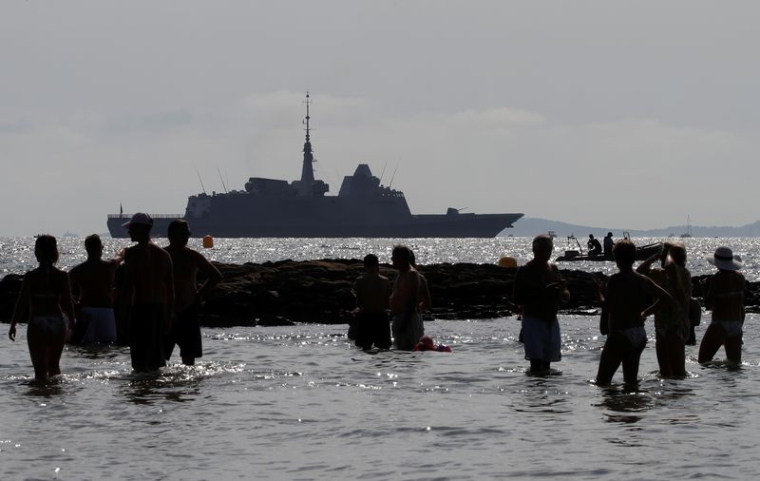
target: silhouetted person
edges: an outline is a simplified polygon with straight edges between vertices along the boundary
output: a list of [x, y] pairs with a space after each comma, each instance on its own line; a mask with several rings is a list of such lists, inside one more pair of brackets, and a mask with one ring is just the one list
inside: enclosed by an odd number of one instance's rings
[[379, 349], [388, 349], [391, 345], [390, 323], [388, 318], [389, 298], [391, 293], [390, 282], [387, 278], [379, 274], [379, 261], [376, 255], [369, 254], [364, 257], [364, 274], [357, 278], [354, 284], [353, 291], [356, 298], [357, 308], [353, 311], [357, 319], [355, 323], [355, 345], [366, 350], [371, 348], [373, 344]]
[[[685, 343], [689, 336], [691, 324], [689, 318], [689, 308], [692, 290], [691, 275], [686, 268], [686, 251], [683, 244], [666, 242], [663, 246], [661, 253], [654, 255], [637, 267], [637, 271], [649, 277], [662, 288], [667, 291], [671, 298], [663, 301], [660, 309], [655, 313], [656, 351], [661, 377], [682, 377], [686, 375], [685, 364]], [[659, 260], [661, 267], [651, 268], [652, 264]]]
[[409, 250], [410, 256], [410, 262], [412, 269], [416, 270], [419, 274], [420, 282], [420, 287], [418, 309], [421, 315], [432, 306], [432, 302], [428, 284], [427, 280], [417, 269], [416, 259], [414, 253], [411, 249]]
[[614, 243], [613, 236], [612, 232], [608, 232], [603, 241], [603, 246], [604, 254], [605, 258], [609, 259], [613, 259], [613, 251]]
[[[175, 298], [174, 309], [175, 315], [166, 345], [166, 359], [169, 359], [176, 343], [180, 348], [180, 356], [184, 365], [194, 365], [195, 359], [202, 357], [202, 339], [199, 321], [199, 309], [203, 298], [209, 292], [222, 280], [222, 274], [200, 253], [187, 247], [188, 240], [191, 234], [187, 222], [183, 220], [173, 220], [168, 227], [168, 237], [170, 244], [165, 250], [170, 254], [173, 266]], [[197, 275], [199, 271], [206, 275], [207, 279], [205, 283], [198, 288]]]
[[391, 260], [394, 268], [398, 269], [398, 275], [394, 283], [393, 290], [390, 300], [390, 307], [393, 315], [392, 330], [395, 344], [397, 349], [406, 350], [413, 350], [415, 346], [424, 335], [424, 326], [422, 318], [419, 312], [421, 276], [411, 265], [411, 252], [407, 246], [398, 245], [393, 248]]
[[599, 241], [592, 235], [594, 234], [589, 234], [589, 241], [587, 242], [587, 246], [589, 250], [588, 255], [591, 257], [597, 256], [602, 253], [602, 247]]
[[596, 382], [600, 385], [606, 385], [610, 383], [617, 369], [622, 364], [625, 384], [635, 384], [638, 380], [639, 359], [647, 343], [647, 336], [644, 326], [645, 318], [660, 307], [660, 299], [669, 299], [670, 295], [650, 279], [634, 271], [633, 266], [636, 254], [636, 247], [631, 241], [621, 240], [616, 243], [613, 249], [615, 260], [620, 272], [610, 276], [604, 296], [601, 324], [602, 334], [607, 336], [601, 355]]
[[698, 360], [700, 364], [711, 361], [722, 344], [724, 346], [727, 360], [736, 363], [741, 363], [741, 349], [743, 338], [743, 324], [745, 317], [744, 300], [746, 285], [745, 277], [737, 271], [744, 265], [741, 258], [733, 253], [730, 248], [723, 246], [717, 248], [713, 256], [706, 259], [719, 270], [706, 282], [707, 294], [704, 299], [707, 309], [712, 311], [712, 320], [703, 337], [700, 345]]
[[77, 323], [75, 329], [75, 334], [71, 341], [75, 344], [91, 344], [98, 343], [107, 344], [116, 342], [116, 324], [113, 306], [114, 285], [116, 269], [121, 261], [123, 254], [110, 261], [102, 260], [103, 247], [100, 237], [94, 234], [87, 237], [84, 242], [88, 257], [86, 261], [72, 268], [69, 274], [74, 292], [78, 294], [77, 311]]
[[540, 235], [534, 238], [532, 246], [534, 258], [516, 271], [514, 282], [514, 303], [522, 307], [522, 333], [526, 359], [530, 361], [531, 373], [546, 373], [550, 368], [550, 364], [561, 360], [561, 345], [560, 330], [557, 315], [560, 303], [569, 299], [570, 295], [556, 265], [550, 263], [549, 260], [553, 252], [553, 241], [548, 235]]
[[9, 338], [15, 342], [17, 325], [28, 312], [27, 340], [36, 381], [45, 381], [51, 376], [60, 374], [60, 360], [68, 330], [73, 329], [75, 317], [68, 274], [54, 267], [59, 257], [55, 236], [39, 235], [35, 242], [35, 255], [40, 267], [26, 273], [15, 306], [9, 330]]
[[132, 365], [134, 371], [143, 372], [157, 369], [166, 366], [164, 347], [166, 333], [170, 331], [175, 298], [172, 261], [170, 255], [163, 249], [152, 242], [150, 236], [153, 220], [148, 214], [137, 213], [124, 226], [129, 230], [130, 238], [138, 244], [126, 249], [124, 257], [125, 268], [123, 285], [121, 293], [121, 306], [123, 310], [129, 309], [128, 336]]

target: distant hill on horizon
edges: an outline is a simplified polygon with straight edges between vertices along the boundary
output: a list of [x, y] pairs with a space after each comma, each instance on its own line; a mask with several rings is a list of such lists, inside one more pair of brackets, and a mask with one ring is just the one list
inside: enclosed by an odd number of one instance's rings
[[[553, 230], [558, 237], [566, 237], [572, 234], [579, 238], [593, 234], [597, 237], [602, 238], [609, 232], [613, 232], [614, 238], [622, 238], [623, 232], [627, 232], [633, 237], [678, 237], [687, 232], [687, 225], [679, 225], [662, 228], [645, 230], [629, 229], [619, 227], [601, 226], [587, 226], [537, 218], [524, 217], [516, 222], [513, 228], [506, 229], [499, 235], [504, 236], [510, 235], [530, 237]], [[691, 226], [692, 237], [760, 237], [760, 220], [756, 222], [739, 227], [725, 226]]]

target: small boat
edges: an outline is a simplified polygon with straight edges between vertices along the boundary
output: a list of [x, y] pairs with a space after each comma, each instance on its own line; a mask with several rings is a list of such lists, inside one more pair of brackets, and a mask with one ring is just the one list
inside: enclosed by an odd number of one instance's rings
[[[579, 250], [571, 249], [573, 250], [566, 250], [564, 254], [556, 258], [556, 262], [594, 261], [614, 261], [613, 256], [606, 256], [603, 254], [592, 256], [585, 254]], [[657, 242], [655, 243], [649, 244], [637, 247], [635, 260], [645, 260], [662, 251], [663, 242]]]
[[690, 216], [687, 216], [687, 221], [686, 232], [680, 235], [681, 238], [691, 238], [693, 237], [692, 232], [690, 220]]

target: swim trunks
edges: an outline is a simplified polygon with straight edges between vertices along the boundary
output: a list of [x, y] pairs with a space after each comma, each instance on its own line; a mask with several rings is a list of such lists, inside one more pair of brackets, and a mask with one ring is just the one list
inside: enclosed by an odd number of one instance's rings
[[354, 325], [355, 329], [355, 345], [364, 349], [370, 349], [374, 343], [376, 348], [384, 349], [388, 349], [391, 345], [390, 323], [386, 312], [374, 313], [362, 312], [358, 314], [357, 319]]
[[413, 350], [415, 346], [424, 335], [424, 324], [421, 316], [417, 311], [413, 311], [400, 315], [394, 315], [392, 325], [392, 331], [395, 345], [397, 349], [404, 350]]
[[191, 357], [196, 358], [202, 357], [202, 338], [199, 320], [199, 308], [197, 304], [175, 314], [170, 333], [166, 337], [165, 352], [167, 361], [171, 356], [175, 345], [180, 346], [180, 356], [183, 358]]
[[87, 325], [80, 343], [85, 344], [93, 344], [97, 343], [104, 344], [108, 344], [116, 342], [116, 327], [114, 309], [110, 308], [82, 307], [76, 324], [83, 322]]
[[606, 344], [613, 345], [619, 350], [621, 354], [626, 354], [630, 352], [640, 351], [645, 348], [647, 341], [647, 337], [646, 332], [643, 326], [613, 331], [610, 335]]
[[129, 330], [129, 342], [132, 366], [135, 371], [141, 372], [155, 370], [166, 365], [164, 352], [166, 315], [166, 306], [162, 304], [140, 304], [132, 306], [130, 313]]
[[561, 341], [559, 325], [557, 321], [547, 321], [524, 315], [522, 321], [522, 333], [526, 360], [550, 362], [556, 362], [561, 360]]
[[736, 337], [741, 337], [743, 334], [741, 321], [730, 321], [712, 320], [710, 325], [715, 325], [721, 327], [725, 334], [726, 339], [730, 339]]

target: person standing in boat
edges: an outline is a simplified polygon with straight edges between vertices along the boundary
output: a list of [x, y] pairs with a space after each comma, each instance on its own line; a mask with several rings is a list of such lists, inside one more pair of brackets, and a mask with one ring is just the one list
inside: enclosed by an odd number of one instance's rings
[[522, 332], [526, 359], [530, 361], [530, 372], [537, 374], [548, 373], [551, 363], [561, 361], [561, 339], [557, 313], [561, 302], [566, 302], [571, 297], [565, 282], [560, 275], [557, 266], [549, 262], [553, 249], [553, 240], [547, 235], [539, 235], [533, 239], [532, 247], [534, 258], [518, 269], [515, 275], [513, 296], [515, 304], [522, 306]]
[[744, 301], [746, 285], [745, 277], [737, 271], [744, 265], [739, 255], [734, 255], [730, 248], [721, 245], [707, 260], [718, 269], [717, 273], [707, 280], [705, 284], [706, 291], [705, 302], [707, 309], [712, 311], [712, 320], [702, 339], [699, 350], [698, 360], [700, 364], [711, 361], [721, 345], [724, 346], [727, 360], [737, 364], [741, 362], [741, 350], [743, 335], [743, 324], [745, 317]]
[[393, 248], [391, 260], [393, 266], [398, 272], [390, 299], [390, 308], [393, 315], [392, 331], [396, 348], [402, 350], [413, 350], [415, 346], [424, 335], [424, 326], [422, 318], [419, 312], [421, 279], [419, 274], [411, 265], [411, 252], [409, 248], [403, 245], [398, 245]]
[[588, 253], [589, 257], [594, 257], [600, 255], [602, 252], [602, 246], [600, 242], [595, 238], [593, 234], [589, 234], [589, 240], [587, 244], [589, 251]]
[[[689, 310], [692, 288], [690, 272], [686, 268], [686, 251], [683, 244], [665, 242], [660, 253], [654, 255], [645, 261], [637, 268], [637, 272], [644, 274], [668, 292], [671, 298], [663, 303], [663, 307], [655, 313], [656, 351], [661, 377], [682, 377], [686, 376], [685, 363], [685, 343], [689, 336], [691, 323], [689, 317]], [[659, 260], [661, 267], [655, 268], [650, 267]]]
[[614, 259], [613, 252], [613, 248], [615, 243], [614, 241], [612, 232], [608, 232], [603, 241], [603, 245], [604, 257], [607, 259]]

